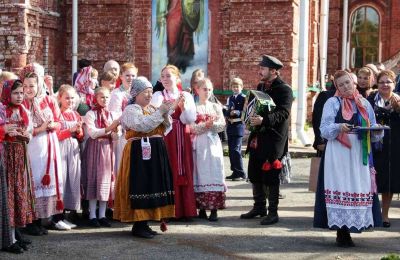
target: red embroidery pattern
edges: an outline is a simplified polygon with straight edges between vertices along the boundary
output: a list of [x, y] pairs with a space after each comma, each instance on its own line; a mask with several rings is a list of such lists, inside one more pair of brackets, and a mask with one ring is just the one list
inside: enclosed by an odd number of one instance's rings
[[335, 190], [333, 191], [329, 189], [325, 189], [325, 200], [326, 204], [331, 204], [343, 206], [357, 207], [364, 206], [371, 206], [373, 202], [373, 193], [371, 192], [366, 193], [346, 192], [342, 192]]

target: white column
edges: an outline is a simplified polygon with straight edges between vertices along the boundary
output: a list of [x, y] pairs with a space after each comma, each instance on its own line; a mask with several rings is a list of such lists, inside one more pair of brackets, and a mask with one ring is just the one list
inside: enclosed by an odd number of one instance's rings
[[342, 50], [341, 65], [341, 69], [345, 69], [348, 68], [348, 48], [347, 44], [348, 24], [348, 0], [343, 0], [343, 20], [342, 25], [343, 23], [342, 32]]
[[319, 44], [320, 60], [320, 84], [323, 90], [325, 90], [325, 77], [327, 69], [327, 55], [328, 37], [329, 15], [329, 0], [321, 0], [320, 22], [320, 35], [319, 40], [320, 46]]
[[307, 101], [306, 93], [307, 89], [308, 61], [308, 37], [309, 25], [308, 27], [309, 19], [309, 0], [300, 0], [300, 17], [299, 40], [299, 54], [298, 87], [297, 113], [296, 128], [296, 132], [298, 137], [305, 147], [311, 145], [304, 131], [305, 121], [306, 121]]
[[73, 76], [73, 75], [77, 70], [78, 47], [78, 0], [73, 0], [72, 3], [72, 69], [71, 80]]

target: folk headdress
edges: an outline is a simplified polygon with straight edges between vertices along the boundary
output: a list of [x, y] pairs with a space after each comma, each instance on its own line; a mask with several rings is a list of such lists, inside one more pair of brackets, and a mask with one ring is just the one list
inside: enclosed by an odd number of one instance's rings
[[37, 78], [38, 91], [36, 97], [40, 99], [46, 96], [46, 87], [44, 83], [44, 67], [37, 63], [31, 63], [22, 68], [22, 69], [19, 73], [19, 78], [23, 83], [25, 78], [29, 73], [33, 73], [32, 72], [36, 74]]
[[5, 107], [5, 114], [7, 119], [10, 119], [13, 113], [16, 108], [19, 110], [19, 116], [21, 117], [22, 121], [23, 127], [27, 127], [29, 123], [29, 118], [28, 113], [24, 106], [22, 105], [16, 105], [11, 103], [11, 95], [12, 91], [18, 87], [22, 87], [22, 82], [19, 80], [8, 80], [4, 82], [3, 87], [1, 98], [1, 101]]

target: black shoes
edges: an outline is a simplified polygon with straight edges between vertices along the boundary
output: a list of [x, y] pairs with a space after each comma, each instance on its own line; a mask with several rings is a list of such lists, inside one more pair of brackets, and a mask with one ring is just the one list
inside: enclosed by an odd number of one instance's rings
[[158, 232], [151, 229], [150, 226], [147, 225], [145, 228], [147, 231], [153, 235], [159, 235], [159, 233]]
[[111, 227], [111, 223], [109, 222], [107, 218], [102, 218], [98, 220], [98, 222], [101, 226], [106, 227]]
[[245, 180], [245, 178], [236, 176], [232, 174], [233, 175], [228, 176], [225, 178], [226, 180], [237, 181]]
[[96, 219], [98, 218], [93, 218], [89, 220], [89, 226], [98, 228], [99, 227], [101, 226], [98, 220]]
[[217, 210], [215, 209], [210, 211], [212, 212], [211, 213], [209, 217], [208, 216], [208, 220], [213, 222], [218, 221]]
[[2, 249], [3, 251], [16, 254], [20, 254], [23, 253], [24, 249], [19, 246], [18, 242], [15, 243], [8, 247]]
[[278, 222], [279, 220], [278, 214], [268, 214], [265, 218], [264, 217], [260, 223], [262, 225], [272, 225]]
[[147, 225], [147, 221], [141, 221], [139, 222], [135, 222], [135, 223], [132, 228], [132, 235], [140, 238], [144, 238], [149, 239], [154, 238], [155, 234], [153, 230]]
[[31, 223], [26, 226], [25, 231], [28, 235], [37, 236], [47, 235], [48, 233], [47, 229], [45, 229], [40, 223], [39, 225], [36, 221], [33, 223]]
[[337, 230], [336, 244], [338, 247], [342, 247], [346, 248], [351, 247], [355, 247], [355, 246], [354, 242], [353, 242], [349, 232], [348, 231], [343, 229], [338, 229], [340, 230]]
[[262, 217], [266, 216], [266, 209], [256, 209], [254, 208], [247, 213], [241, 214], [240, 218], [243, 219], [250, 219], [254, 218], [258, 216]]
[[198, 218], [203, 219], [207, 219], [208, 217], [206, 211], [204, 209], [200, 209], [199, 211]]
[[389, 228], [391, 225], [391, 223], [387, 221], [388, 222], [384, 221], [383, 223], [383, 227], [385, 228]]

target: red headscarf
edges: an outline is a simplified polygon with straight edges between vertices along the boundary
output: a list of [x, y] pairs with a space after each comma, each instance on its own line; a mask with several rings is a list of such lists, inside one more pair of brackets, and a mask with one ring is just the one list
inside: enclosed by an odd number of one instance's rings
[[100, 128], [104, 128], [108, 127], [108, 124], [107, 119], [109, 116], [109, 112], [106, 107], [103, 107], [99, 105], [95, 96], [93, 100], [93, 103], [92, 110], [97, 113], [97, 127]]
[[15, 83], [16, 82], [20, 82], [22, 88], [22, 82], [19, 80], [8, 80], [3, 84], [3, 88], [1, 97], [1, 101], [6, 108], [6, 116], [9, 120], [12, 114], [14, 109], [17, 108], [19, 109], [19, 113], [22, 119], [23, 125], [26, 128], [29, 124], [29, 117], [27, 112], [24, 106], [22, 105], [15, 105], [11, 103], [11, 96], [12, 88]]

